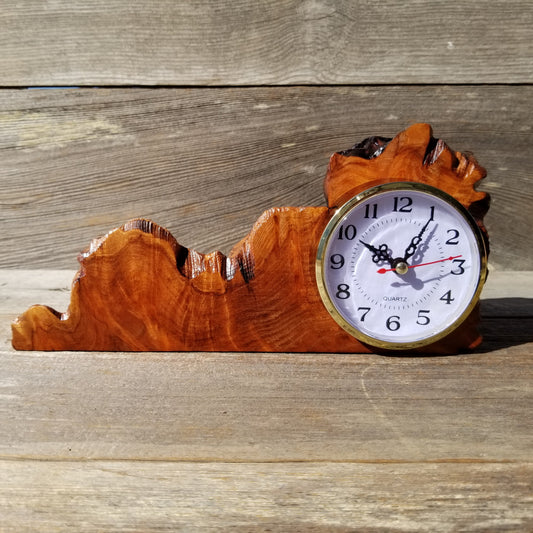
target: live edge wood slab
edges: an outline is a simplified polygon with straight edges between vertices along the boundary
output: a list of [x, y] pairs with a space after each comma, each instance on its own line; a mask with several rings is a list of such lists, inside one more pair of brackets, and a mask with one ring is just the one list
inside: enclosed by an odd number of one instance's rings
[[[73, 282], [70, 306], [65, 314], [46, 306], [32, 306], [12, 324], [12, 345], [20, 350], [184, 351], [361, 352], [373, 351], [339, 328], [322, 304], [315, 281], [315, 261], [318, 243], [325, 226], [337, 207], [362, 190], [387, 181], [417, 181], [430, 184], [448, 192], [469, 209], [486, 235], [482, 220], [489, 206], [489, 195], [475, 190], [475, 186], [486, 174], [471, 155], [453, 151], [442, 141], [434, 138], [429, 124], [415, 124], [392, 139], [372, 137], [343, 152], [335, 153], [331, 158], [325, 181], [326, 207], [282, 207], [269, 209], [257, 220], [250, 233], [225, 256], [218, 251], [205, 255], [181, 246], [168, 231], [149, 220], [134, 219], [94, 241], [79, 257], [81, 267]], [[477, 347], [482, 340], [478, 331], [479, 311], [477, 307], [457, 330], [439, 342], [419, 350], [428, 353], [451, 353]]]

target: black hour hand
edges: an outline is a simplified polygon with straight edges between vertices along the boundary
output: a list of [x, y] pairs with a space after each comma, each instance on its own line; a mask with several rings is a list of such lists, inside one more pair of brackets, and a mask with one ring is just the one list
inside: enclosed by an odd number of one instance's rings
[[382, 261], [387, 261], [392, 267], [394, 261], [390, 254], [387, 244], [382, 244], [376, 247], [368, 243], [366, 243], [361, 240], [360, 241], [363, 245], [373, 253], [372, 259], [374, 263], [378, 263]]

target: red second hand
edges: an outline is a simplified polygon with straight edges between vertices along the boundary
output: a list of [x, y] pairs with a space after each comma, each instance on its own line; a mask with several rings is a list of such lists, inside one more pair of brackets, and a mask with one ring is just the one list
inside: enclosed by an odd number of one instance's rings
[[[408, 266], [409, 269], [415, 268], [417, 267], [429, 265], [446, 261], [448, 261], [462, 257], [462, 255], [457, 255], [459, 256], [451, 256], [448, 258], [438, 260], [430, 262], [423, 263], [415, 265]], [[376, 271], [378, 272], [376, 273], [383, 274], [387, 272], [394, 271], [397, 269], [393, 268], [388, 269], [382, 268]]]

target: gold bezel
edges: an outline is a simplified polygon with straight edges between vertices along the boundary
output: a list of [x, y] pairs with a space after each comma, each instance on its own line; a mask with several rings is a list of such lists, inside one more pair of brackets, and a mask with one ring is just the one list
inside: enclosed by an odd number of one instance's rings
[[[392, 181], [370, 188], [358, 194], [339, 207], [327, 224], [319, 242], [315, 266], [315, 270], [318, 289], [322, 300], [326, 308], [334, 320], [346, 331], [361, 342], [378, 348], [390, 350], [409, 350], [429, 345], [445, 337], [455, 330], [471, 313], [479, 300], [481, 292], [487, 276], [487, 253], [484, 239], [480, 229], [472, 216], [464, 206], [449, 194], [435, 187], [423, 183], [408, 181]], [[325, 278], [325, 252], [331, 238], [342, 219], [357, 205], [371, 197], [385, 192], [402, 190], [423, 192], [434, 196], [447, 203], [457, 211], [469, 225], [475, 237], [478, 249], [480, 262], [480, 269], [475, 290], [470, 302], [461, 315], [450, 325], [436, 334], [421, 340], [412, 342], [392, 342], [374, 338], [362, 332], [345, 319], [337, 309], [327, 290]]]

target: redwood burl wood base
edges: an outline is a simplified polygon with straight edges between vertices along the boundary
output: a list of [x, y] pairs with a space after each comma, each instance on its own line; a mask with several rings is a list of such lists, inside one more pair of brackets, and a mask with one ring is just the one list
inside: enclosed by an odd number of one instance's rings
[[[88, 250], [80, 255], [81, 267], [73, 282], [70, 306], [63, 315], [46, 306], [32, 306], [12, 324], [13, 346], [21, 350], [192, 351], [359, 352], [371, 351], [339, 327], [322, 305], [315, 279], [315, 258], [320, 237], [335, 208], [358, 192], [385, 181], [405, 180], [426, 182], [452, 194], [473, 213], [481, 227], [489, 202], [487, 194], [475, 191], [474, 186], [486, 173], [471, 156], [451, 151], [444, 142], [434, 139], [429, 125], [417, 124], [404, 131], [392, 140], [374, 137], [366, 140], [352, 149], [332, 155], [325, 182], [328, 207], [286, 207], [269, 209], [259, 218], [248, 236], [236, 245], [227, 257], [219, 252], [203, 255], [180, 245], [167, 230], [148, 220], [136, 219], [92, 242]], [[419, 351], [429, 353], [451, 353], [476, 347], [482, 341], [477, 329], [478, 313], [477, 308], [462, 326], [446, 338]]]

